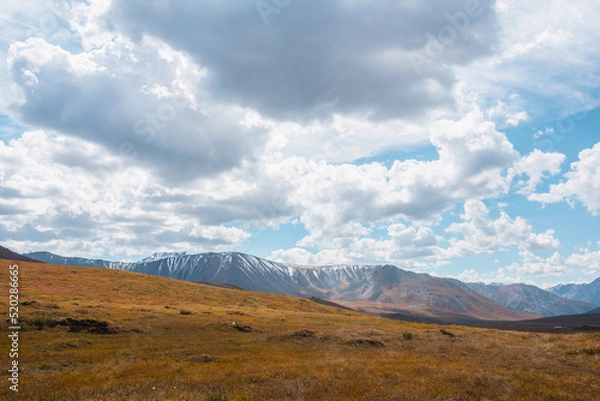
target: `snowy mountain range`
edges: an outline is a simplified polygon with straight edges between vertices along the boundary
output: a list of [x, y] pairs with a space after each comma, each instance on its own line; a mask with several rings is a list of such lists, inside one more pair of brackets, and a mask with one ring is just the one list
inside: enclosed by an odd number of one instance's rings
[[507, 307], [513, 309], [550, 316], [582, 314], [587, 312], [597, 307], [596, 305], [588, 302], [584, 302], [574, 299], [568, 299], [550, 292], [531, 285], [522, 284], [500, 285], [488, 285], [477, 283], [468, 283], [469, 288], [481, 295], [492, 301]]
[[184, 254], [167, 254], [161, 258], [159, 253], [135, 263], [119, 262], [111, 262], [102, 260], [65, 257], [46, 252], [36, 252], [27, 254], [32, 258], [48, 263], [78, 266], [103, 267], [130, 271], [191, 281], [230, 285], [248, 290], [298, 296], [330, 296], [343, 287], [361, 280], [377, 266], [363, 266], [341, 265], [314, 267], [302, 267], [274, 262], [246, 254], [233, 252], [221, 253], [205, 253], [193, 255]]
[[[191, 254], [183, 253], [157, 253], [138, 262], [114, 262], [102, 260], [60, 256], [47, 252], [33, 252], [25, 255], [47, 263], [67, 265], [111, 268], [190, 281], [239, 287], [246, 290], [325, 299], [347, 306], [378, 314], [399, 313], [427, 316], [448, 321], [475, 320], [511, 320], [532, 318], [541, 315], [550, 316], [583, 313], [598, 307], [598, 304], [580, 302], [576, 298], [568, 299], [532, 286], [516, 285], [511, 286], [474, 284], [466, 284], [454, 279], [440, 278], [403, 270], [391, 265], [348, 265], [302, 266], [275, 262], [250, 255], [236, 252]], [[581, 288], [568, 287], [571, 294], [588, 293]]]
[[551, 288], [548, 290], [555, 294], [571, 300], [577, 300], [592, 303], [600, 306], [600, 278], [599, 278], [588, 284], [562, 284]]

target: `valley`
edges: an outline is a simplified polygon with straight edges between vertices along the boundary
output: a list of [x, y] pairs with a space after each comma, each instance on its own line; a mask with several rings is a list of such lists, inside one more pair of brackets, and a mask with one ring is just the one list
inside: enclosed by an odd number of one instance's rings
[[[20, 274], [21, 366], [21, 400], [186, 400], [217, 401], [250, 400], [444, 400], [592, 400], [600, 392], [600, 332], [575, 332], [567, 334], [523, 332], [452, 325], [421, 324], [382, 318], [302, 298], [233, 289], [111, 269], [18, 262]], [[5, 385], [0, 391], [0, 399], [14, 397]], [[2, 336], [1, 348], [7, 350], [9, 338]], [[8, 279], [8, 269], [1, 269], [3, 283]], [[0, 264], [7, 266], [13, 262], [2, 260]], [[6, 309], [7, 297], [0, 302]]]
[[[378, 315], [400, 314], [416, 321], [427, 322], [431, 321], [464, 324], [470, 321], [510, 321], [571, 314], [581, 314], [596, 308], [597, 304], [562, 297], [536, 287], [519, 284], [503, 286], [461, 282], [455, 279], [439, 277], [404, 270], [392, 265], [346, 265], [302, 266], [270, 261], [251, 255], [233, 252], [191, 254], [179, 253], [160, 253], [136, 262], [130, 263], [60, 256], [45, 252], [35, 252], [25, 255], [47, 263], [77, 266], [100, 267], [174, 278], [187, 281], [208, 283], [253, 291], [325, 299], [355, 309]], [[585, 293], [597, 293], [597, 289], [580, 286]]]

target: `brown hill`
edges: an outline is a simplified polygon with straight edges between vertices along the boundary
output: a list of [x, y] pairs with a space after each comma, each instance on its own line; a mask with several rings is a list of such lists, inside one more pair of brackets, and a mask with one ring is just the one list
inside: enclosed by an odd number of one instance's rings
[[494, 303], [476, 293], [458, 280], [435, 277], [403, 270], [393, 265], [343, 265], [305, 266], [289, 265], [235, 252], [207, 253], [194, 255], [180, 254], [164, 257], [146, 259], [136, 263], [124, 263], [64, 257], [47, 253], [33, 253], [48, 263], [56, 263], [85, 266], [107, 267], [174, 278], [189, 281], [209, 283], [234, 288], [271, 293], [323, 299], [375, 314], [396, 313], [419, 315], [425, 320], [433, 318], [449, 323], [460, 323], [466, 320], [521, 320], [535, 318], [539, 315], [516, 311]]
[[[320, 401], [337, 400], [359, 401], [436, 400], [594, 400], [600, 392], [600, 376], [598, 337], [595, 333], [550, 334], [527, 333], [466, 327], [422, 325], [372, 316], [295, 297], [229, 289], [110, 269], [19, 262], [19, 399], [64, 401], [119, 400], [223, 401], [260, 400]], [[0, 400], [16, 399], [8, 384], [0, 388]], [[7, 350], [14, 346], [12, 338], [0, 335], [0, 349]], [[0, 269], [0, 281], [8, 282], [9, 269]], [[8, 311], [8, 297], [0, 297], [0, 307]], [[0, 265], [14, 264], [13, 260], [0, 260]], [[6, 351], [5, 360], [7, 368], [11, 362]]]
[[434, 277], [426, 274], [419, 274], [399, 269], [393, 266], [383, 266], [367, 278], [341, 291], [330, 299], [354, 308], [371, 313], [384, 315], [397, 314], [404, 316], [413, 321], [425, 321], [451, 323], [464, 323], [468, 321], [489, 320], [501, 320], [503, 321], [532, 319], [542, 316], [507, 308], [491, 301], [475, 293], [460, 281], [451, 279]]
[[12, 251], [10, 249], [0, 246], [0, 259], [2, 259], [20, 261], [43, 263], [35, 259], [25, 256], [22, 255]]
[[554, 332], [559, 333], [582, 332], [591, 332], [600, 333], [600, 311], [593, 313], [588, 313], [577, 315], [554, 316], [522, 321], [500, 322], [475, 322], [472, 326], [503, 329], [506, 330], [515, 330], [533, 332]]

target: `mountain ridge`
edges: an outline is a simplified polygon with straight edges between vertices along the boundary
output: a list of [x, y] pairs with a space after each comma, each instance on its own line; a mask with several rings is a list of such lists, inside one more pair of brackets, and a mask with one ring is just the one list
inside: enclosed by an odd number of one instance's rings
[[525, 284], [493, 285], [487, 285], [479, 283], [466, 283], [467, 286], [479, 294], [493, 301], [509, 308], [525, 311], [525, 312], [538, 313], [548, 317], [553, 316], [573, 315], [582, 314], [594, 309], [597, 306], [591, 303], [568, 299], [534, 286]]
[[133, 263], [71, 258], [45, 253], [34, 253], [30, 255], [59, 264], [77, 265], [83, 261], [85, 266], [124, 270], [191, 281], [233, 286], [247, 290], [328, 300], [342, 305], [376, 314], [396, 312], [411, 312], [427, 316], [460, 316], [460, 318], [514, 320], [538, 317], [539, 315], [513, 310], [492, 302], [476, 293], [459, 280], [434, 277], [427, 274], [407, 271], [392, 265], [349, 265], [301, 266], [275, 262], [239, 252], [208, 253], [194, 254], [170, 254], [164, 257], [146, 259]]
[[[264, 400], [397, 400], [398, 396], [414, 400], [507, 399], [507, 388], [511, 400], [571, 398], [577, 393], [582, 401], [595, 399], [600, 389], [597, 334], [598, 316], [590, 315], [529, 322], [472, 321], [468, 324], [435, 326], [411, 323], [408, 319], [384, 319], [309, 299], [222, 288], [115, 269], [80, 267], [21, 262], [18, 268], [26, 290], [21, 295], [20, 316], [26, 348], [26, 386], [19, 392], [28, 400], [65, 400], [77, 395], [86, 400]], [[12, 399], [15, 395], [6, 386], [0, 390], [0, 399]], [[8, 282], [9, 269], [0, 269], [1, 281]], [[234, 389], [229, 393], [214, 393], [215, 388]]]
[[560, 284], [554, 287], [548, 289], [550, 292], [568, 299], [591, 303], [600, 307], [600, 277], [589, 283], [585, 284]]

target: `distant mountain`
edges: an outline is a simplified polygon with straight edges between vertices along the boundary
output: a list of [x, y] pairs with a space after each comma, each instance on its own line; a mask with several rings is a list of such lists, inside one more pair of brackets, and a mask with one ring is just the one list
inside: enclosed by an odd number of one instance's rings
[[157, 254], [136, 263], [113, 262], [60, 256], [45, 252], [37, 252], [29, 254], [49, 263], [78, 266], [103, 267], [130, 271], [191, 281], [234, 286], [248, 290], [298, 296], [330, 296], [336, 293], [336, 289], [363, 278], [374, 266], [354, 266], [350, 265], [328, 266], [316, 268], [300, 267], [278, 263], [246, 254], [233, 252], [225, 253], [204, 253], [195, 255], [181, 254], [174, 254], [161, 258]]
[[188, 252], [155, 252], [149, 257], [147, 257], [141, 260], [141, 262], [150, 262], [154, 261], [171, 257], [175, 257], [186, 256]]
[[586, 314], [600, 314], [600, 307], [595, 309], [594, 309], [590, 311], [586, 312]]
[[109, 268], [114, 268], [124, 270], [126, 270], [120, 266], [127, 266], [129, 263], [118, 262], [114, 262], [98, 259], [91, 259], [76, 257], [66, 257], [53, 254], [49, 252], [31, 252], [24, 255], [49, 264], [55, 264], [73, 266], [98, 267]]
[[316, 297], [373, 313], [392, 313], [401, 311], [443, 318], [449, 322], [467, 319], [484, 319], [511, 320], [532, 318], [538, 316], [502, 307], [475, 293], [458, 280], [432, 277], [428, 275], [405, 271], [391, 265], [333, 265], [309, 267], [278, 263], [241, 253], [227, 252], [228, 253], [172, 254], [163, 257], [159, 254], [136, 263], [127, 263], [64, 257], [47, 253], [30, 254], [50, 263], [111, 268], [185, 280], [233, 286], [248, 290], [306, 297]]
[[363, 310], [378, 314], [398, 313], [408, 315], [422, 315], [444, 322], [463, 322], [473, 320], [512, 320], [525, 319], [534, 315], [510, 309], [492, 302], [469, 289], [464, 283], [454, 279], [433, 277], [426, 274], [420, 274], [399, 269], [391, 265], [384, 265], [376, 268], [362, 279], [341, 289], [331, 298], [335, 301], [343, 301], [347, 304]]
[[535, 286], [522, 284], [500, 285], [487, 285], [479, 283], [465, 283], [468, 287], [477, 293], [494, 302], [509, 308], [527, 312], [541, 314], [545, 316], [575, 315], [585, 313], [597, 307], [592, 303], [570, 300], [541, 289]]
[[3, 259], [19, 261], [36, 262], [40, 262], [39, 260], [33, 259], [35, 258], [25, 256], [12, 251], [10, 249], [0, 246], [0, 259]]
[[597, 306], [600, 306], [600, 277], [588, 284], [562, 284], [548, 289], [550, 292], [568, 299], [592, 303]]

